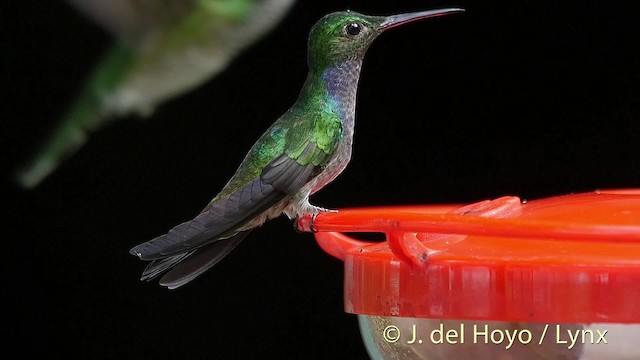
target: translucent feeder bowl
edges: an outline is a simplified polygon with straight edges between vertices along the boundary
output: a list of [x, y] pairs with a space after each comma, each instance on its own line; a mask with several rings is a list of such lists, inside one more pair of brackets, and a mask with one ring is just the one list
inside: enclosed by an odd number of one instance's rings
[[[640, 360], [640, 188], [576, 194], [523, 202], [518, 197], [505, 197], [464, 206], [455, 205], [386, 207], [342, 210], [299, 219], [299, 230], [314, 232], [317, 242], [323, 250], [344, 262], [344, 287], [345, 311], [358, 315], [362, 337], [371, 359], [629, 359]], [[361, 242], [342, 233], [371, 232], [386, 234], [385, 242]]]

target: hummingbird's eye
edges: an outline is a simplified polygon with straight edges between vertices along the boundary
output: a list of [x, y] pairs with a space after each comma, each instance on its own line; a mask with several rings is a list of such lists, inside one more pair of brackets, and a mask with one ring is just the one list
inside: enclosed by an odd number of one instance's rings
[[355, 22], [347, 25], [345, 28], [346, 31], [348, 35], [354, 36], [358, 35], [361, 31], [362, 27], [359, 23], [355, 23]]

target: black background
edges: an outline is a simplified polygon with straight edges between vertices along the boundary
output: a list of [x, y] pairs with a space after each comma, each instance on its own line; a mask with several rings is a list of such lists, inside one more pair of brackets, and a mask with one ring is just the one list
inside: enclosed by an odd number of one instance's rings
[[309, 234], [297, 234], [285, 218], [274, 220], [253, 233], [228, 258], [194, 282], [174, 292], [137, 279], [145, 265], [127, 253], [133, 245], [152, 238], [198, 213], [225, 183], [256, 138], [294, 102], [306, 74], [306, 36], [311, 25], [326, 12], [348, 8], [368, 14], [388, 14], [450, 6], [465, 6], [466, 14], [415, 23], [383, 34], [369, 49], [360, 81], [354, 154], [349, 168], [333, 183], [311, 199], [317, 205], [334, 208], [396, 204], [472, 202], [504, 195], [517, 195], [527, 199], [605, 188], [640, 187], [640, 98], [640, 7], [637, 2], [527, 1], [401, 1], [397, 2], [337, 1], [298, 2], [279, 27], [237, 59], [227, 71], [200, 88], [161, 106], [148, 121], [120, 121], [95, 134], [87, 145], [35, 191], [23, 191], [8, 181], [12, 170], [25, 161], [64, 112], [92, 66], [110, 44], [109, 35], [61, 1], [2, 2], [2, 69], [3, 89], [1, 152], [6, 160], [2, 201], [4, 213], [1, 230], [5, 304], [4, 339], [19, 347], [19, 354], [77, 354], [85, 357], [190, 358], [255, 358], [266, 355], [288, 358], [366, 358], [354, 315], [342, 312], [342, 264], [321, 251]]

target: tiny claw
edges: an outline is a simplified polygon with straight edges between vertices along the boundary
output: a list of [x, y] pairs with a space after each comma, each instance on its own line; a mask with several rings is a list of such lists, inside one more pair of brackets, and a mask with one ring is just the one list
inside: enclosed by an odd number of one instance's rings
[[293, 227], [297, 230], [296, 231], [301, 233], [306, 232], [317, 233], [318, 231], [314, 228], [314, 223], [318, 214], [319, 213], [311, 213], [307, 214], [297, 217]]
[[309, 228], [311, 233], [317, 233], [317, 231], [314, 227], [314, 223], [318, 213], [315, 213], [311, 215], [311, 218], [309, 222]]
[[305, 220], [301, 217], [297, 217], [299, 218], [296, 218], [293, 224], [294, 230], [298, 233], [302, 233], [307, 232], [304, 230], [304, 226], [303, 221]]
[[311, 215], [307, 214], [308, 215], [302, 215], [297, 217], [295, 220], [294, 224], [294, 228], [297, 232], [302, 233], [309, 232], [309, 223]]
[[322, 213], [336, 213], [340, 211], [336, 209], [326, 209], [317, 207], [313, 207], [313, 211], [306, 212], [297, 216], [294, 224], [294, 228], [299, 232], [307, 232], [316, 233], [320, 231], [314, 226], [315, 222], [318, 215]]

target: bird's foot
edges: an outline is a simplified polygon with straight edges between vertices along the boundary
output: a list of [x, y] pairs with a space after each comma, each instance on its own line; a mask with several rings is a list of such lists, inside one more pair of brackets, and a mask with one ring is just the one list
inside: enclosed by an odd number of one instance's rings
[[317, 215], [318, 214], [324, 212], [338, 212], [338, 210], [334, 209], [328, 209], [312, 205], [310, 203], [306, 202], [301, 206], [297, 209], [297, 211], [296, 218], [300, 218], [306, 215], [310, 215], [314, 220]]
[[302, 232], [301, 221], [305, 222], [304, 218], [308, 218], [309, 224], [309, 230], [313, 233], [317, 232], [314, 227], [314, 223], [316, 218], [318, 214], [325, 212], [339, 212], [335, 209], [328, 209], [312, 205], [307, 202], [298, 208], [294, 215], [292, 216], [288, 214], [287, 215], [292, 221], [295, 217], [294, 227], [298, 232]]
[[309, 214], [315, 217], [315, 215], [316, 215], [322, 212], [338, 212], [338, 210], [336, 209], [329, 209], [321, 207], [314, 206], [314, 205], [309, 204], [304, 208], [300, 210], [302, 210], [300, 215]]
[[328, 209], [312, 205], [306, 202], [295, 208], [290, 207], [282, 212], [291, 220], [303, 217], [303, 216], [308, 215], [314, 216], [320, 213], [325, 212], [339, 212], [335, 209]]

